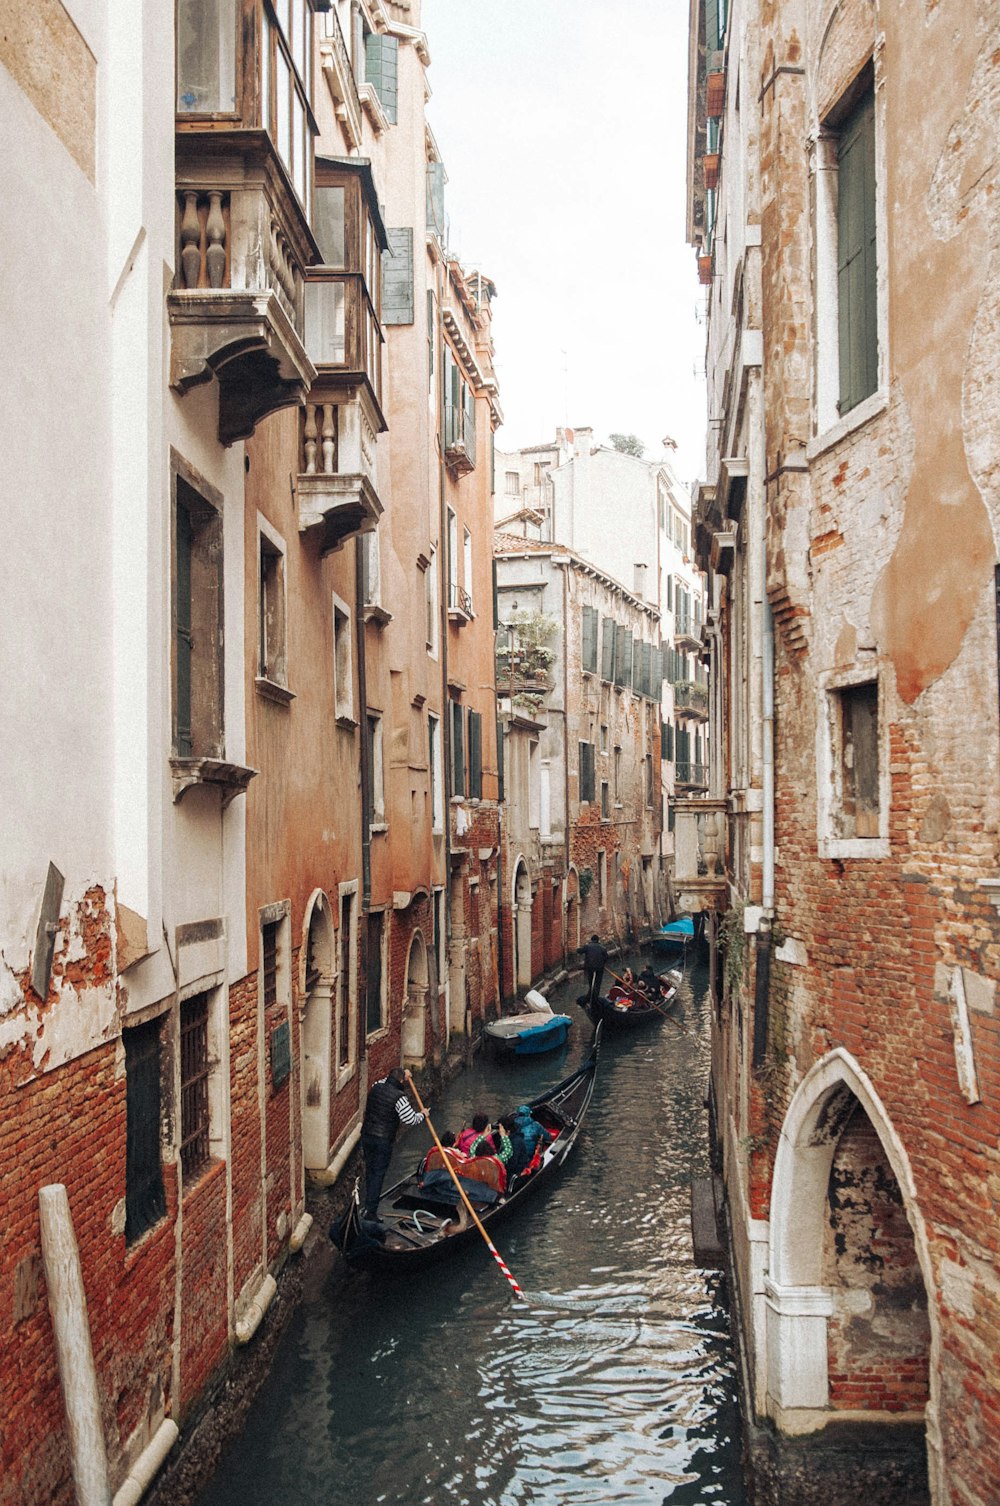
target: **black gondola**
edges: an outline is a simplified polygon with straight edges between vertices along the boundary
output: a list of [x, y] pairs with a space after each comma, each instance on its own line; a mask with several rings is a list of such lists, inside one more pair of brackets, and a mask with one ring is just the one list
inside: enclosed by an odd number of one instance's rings
[[[356, 1184], [348, 1210], [330, 1231], [331, 1238], [352, 1266], [374, 1270], [411, 1270], [443, 1258], [465, 1244], [482, 1239], [452, 1183], [431, 1189], [420, 1185], [416, 1171], [385, 1191], [379, 1203], [377, 1222], [362, 1218], [360, 1179]], [[576, 1139], [594, 1089], [601, 1031], [598, 1023], [588, 1058], [581, 1067], [529, 1104], [535, 1117], [550, 1134], [542, 1149], [537, 1170], [512, 1178], [508, 1188], [492, 1202], [479, 1201], [496, 1192], [485, 1184], [464, 1184], [481, 1223], [488, 1229], [506, 1216], [528, 1196], [548, 1181], [565, 1160]]]
[[679, 969], [668, 969], [658, 975], [658, 981], [668, 978], [670, 986], [667, 996], [658, 994], [654, 999], [648, 998], [638, 987], [626, 996], [628, 1003], [625, 999], [602, 996], [592, 1006], [585, 994], [576, 1000], [580, 1006], [588, 1010], [594, 1022], [603, 1022], [612, 1030], [631, 1029], [669, 1015], [676, 1003], [678, 986], [684, 976]]

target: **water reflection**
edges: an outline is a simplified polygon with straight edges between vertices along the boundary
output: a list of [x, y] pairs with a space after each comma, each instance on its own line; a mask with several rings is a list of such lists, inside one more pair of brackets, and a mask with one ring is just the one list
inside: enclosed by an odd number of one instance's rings
[[[595, 1094], [583, 1133], [560, 1179], [497, 1231], [502, 1252], [528, 1297], [516, 1302], [484, 1249], [465, 1248], [449, 1263], [399, 1282], [352, 1273], [334, 1258], [293, 1321], [241, 1441], [228, 1455], [200, 1506], [262, 1506], [292, 1494], [305, 1506], [516, 1506], [607, 1506], [607, 1502], [670, 1502], [674, 1506], [742, 1506], [738, 1416], [722, 1279], [692, 1266], [688, 1217], [690, 1179], [708, 1169], [703, 1102], [707, 1074], [708, 1028], [703, 979], [696, 973], [683, 1002], [683, 1032], [667, 1022], [605, 1042]], [[477, 1107], [492, 1115], [538, 1093], [584, 1056], [590, 1032], [571, 985], [551, 1001], [577, 1016], [570, 1042], [560, 1053], [515, 1065], [478, 1061], [432, 1110], [437, 1128], [457, 1128]], [[399, 1148], [390, 1179], [424, 1149], [427, 1133], [417, 1130]]]

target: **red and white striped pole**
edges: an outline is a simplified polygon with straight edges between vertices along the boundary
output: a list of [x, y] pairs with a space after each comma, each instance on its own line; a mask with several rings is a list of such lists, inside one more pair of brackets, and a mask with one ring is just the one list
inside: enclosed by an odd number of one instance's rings
[[500, 1270], [517, 1297], [523, 1300], [527, 1300], [524, 1293], [488, 1235], [469, 1199], [439, 1138], [410, 1073], [406, 1072], [406, 1079], [414, 1095], [437, 1147], [441, 1153], [442, 1162], [448, 1171], [465, 1206]]

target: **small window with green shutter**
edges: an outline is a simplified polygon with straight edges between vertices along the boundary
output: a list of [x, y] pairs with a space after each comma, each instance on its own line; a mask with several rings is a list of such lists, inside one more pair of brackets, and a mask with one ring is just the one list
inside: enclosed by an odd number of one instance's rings
[[222, 521], [220, 511], [175, 471], [174, 550], [172, 590], [174, 629], [173, 674], [173, 741], [176, 757], [223, 757]]
[[482, 799], [482, 715], [469, 708], [468, 715], [468, 736], [469, 798], [475, 800]]
[[365, 37], [365, 78], [374, 87], [387, 118], [391, 124], [396, 124], [398, 119], [398, 37], [370, 32]]
[[582, 668], [584, 672], [596, 673], [598, 666], [598, 640], [599, 614], [596, 609], [585, 605], [582, 609]]
[[608, 683], [613, 683], [615, 675], [615, 658], [617, 634], [617, 624], [610, 618], [605, 617], [603, 625], [601, 679]]
[[582, 740], [579, 744], [579, 774], [580, 792], [579, 797], [581, 802], [593, 802], [595, 798], [595, 749], [592, 743]]
[[840, 128], [837, 150], [837, 274], [839, 358], [839, 413], [845, 414], [877, 389], [878, 377], [875, 144], [874, 131], [874, 91], [870, 83]]
[[459, 702], [452, 702], [452, 744], [453, 796], [464, 796], [466, 792], [464, 732], [464, 708]]
[[443, 240], [445, 231], [444, 187], [445, 181], [445, 171], [443, 162], [428, 162], [426, 172], [426, 208], [427, 232], [435, 234]]

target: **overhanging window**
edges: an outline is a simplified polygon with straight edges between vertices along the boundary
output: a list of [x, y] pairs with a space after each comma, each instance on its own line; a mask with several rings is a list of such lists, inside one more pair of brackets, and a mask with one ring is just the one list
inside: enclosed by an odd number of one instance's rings
[[176, 16], [177, 34], [177, 112], [183, 114], [233, 113], [236, 109], [237, 6], [234, 0], [178, 0]]

